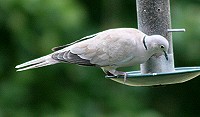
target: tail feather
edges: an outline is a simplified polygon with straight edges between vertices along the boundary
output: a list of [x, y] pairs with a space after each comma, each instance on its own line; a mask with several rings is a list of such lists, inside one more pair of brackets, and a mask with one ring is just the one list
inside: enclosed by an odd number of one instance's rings
[[51, 57], [51, 53], [50, 55], [48, 55], [35, 59], [24, 63], [16, 66], [15, 68], [19, 69], [16, 71], [22, 71], [26, 70], [31, 69], [42, 67], [49, 65], [55, 64], [59, 62], [60, 61], [55, 60]]

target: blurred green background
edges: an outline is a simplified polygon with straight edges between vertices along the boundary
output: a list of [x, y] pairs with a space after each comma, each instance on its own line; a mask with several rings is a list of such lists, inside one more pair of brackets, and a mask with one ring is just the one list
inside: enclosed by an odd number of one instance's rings
[[[169, 85], [162, 87], [131, 87], [116, 83], [108, 79], [104, 78], [104, 74], [101, 69], [89, 67], [85, 67], [68, 64], [58, 64], [53, 66], [21, 72], [16, 72], [14, 67], [19, 64], [27, 61], [50, 53], [52, 47], [69, 43], [88, 35], [111, 28], [124, 27], [137, 27], [136, 8], [135, 0], [0, 0], [0, 93], [0, 117], [132, 117], [196, 117], [200, 116], [200, 81], [199, 77], [183, 84]], [[175, 60], [176, 67], [187, 66], [200, 66], [200, 0], [171, 0], [172, 28], [186, 28], [186, 33], [173, 33]], [[139, 67], [124, 69], [127, 70], [137, 70]]]

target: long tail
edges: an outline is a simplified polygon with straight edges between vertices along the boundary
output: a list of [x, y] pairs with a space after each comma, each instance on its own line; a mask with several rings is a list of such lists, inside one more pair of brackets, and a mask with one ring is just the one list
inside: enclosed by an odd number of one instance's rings
[[53, 65], [54, 64], [59, 63], [59, 61], [55, 60], [51, 57], [51, 54], [45, 56], [29, 61], [24, 63], [16, 66], [15, 68], [19, 70], [16, 71], [22, 71], [26, 70], [31, 69], [42, 67], [49, 65]]

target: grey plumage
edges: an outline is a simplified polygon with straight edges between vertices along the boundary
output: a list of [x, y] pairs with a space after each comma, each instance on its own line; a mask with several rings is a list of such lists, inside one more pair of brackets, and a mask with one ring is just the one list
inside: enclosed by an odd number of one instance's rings
[[37, 59], [32, 60], [16, 66], [15, 68], [19, 69], [16, 71], [22, 71], [35, 68], [43, 67], [48, 65], [52, 65], [60, 62], [53, 59], [52, 59], [51, 55], [52, 57], [51, 53], [50, 55], [48, 55], [41, 57]]
[[59, 61], [71, 63], [76, 64], [88, 66], [94, 66], [94, 64], [91, 64], [89, 60], [84, 59], [80, 58], [77, 54], [74, 54], [69, 51], [65, 51], [67, 52], [56, 53], [52, 55], [52, 58]]
[[[125, 72], [116, 71], [117, 68], [122, 67], [131, 66], [143, 63], [147, 61], [153, 54], [158, 56], [162, 55], [167, 52], [169, 44], [167, 40], [163, 37], [159, 35], [155, 35], [149, 36], [136, 29], [132, 28], [118, 28], [116, 29], [112, 29], [97, 33], [93, 35], [87, 36], [81, 39], [70, 44], [53, 48], [54, 52], [50, 54], [45, 56], [16, 66], [17, 71], [21, 71], [45, 66], [63, 62], [76, 64], [88, 66], [94, 66], [101, 67], [106, 73], [114, 75], [122, 75], [126, 76]], [[166, 57], [167, 59], [167, 54]]]

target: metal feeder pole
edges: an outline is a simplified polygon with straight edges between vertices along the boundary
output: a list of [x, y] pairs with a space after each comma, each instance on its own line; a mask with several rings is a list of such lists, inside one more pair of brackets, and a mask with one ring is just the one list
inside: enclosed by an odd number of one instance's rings
[[127, 78], [125, 83], [124, 80], [124, 76], [119, 77], [111, 76], [107, 76], [107, 78], [109, 78], [114, 81], [131, 86], [145, 86], [162, 85], [171, 84], [182, 83], [192, 79], [200, 75], [200, 67], [182, 67], [174, 68], [173, 46], [172, 43], [172, 32], [183, 32], [186, 30], [184, 29], [171, 29], [171, 28], [170, 5], [169, 0], [136, 0], [137, 4], [138, 29], [147, 34], [148, 35], [153, 35], [158, 34], [163, 36], [167, 39], [169, 43], [168, 58], [168, 62], [164, 56], [158, 56], [160, 57], [153, 56], [146, 62], [140, 66], [141, 70], [142, 71], [133, 71], [127, 72]]
[[140, 66], [141, 70], [141, 73], [145, 74], [148, 73], [152, 73], [169, 72], [173, 72], [174, 70], [174, 63], [173, 50], [172, 37], [172, 33], [169, 31], [167, 30], [171, 29], [171, 25], [170, 8], [170, 1], [168, 0], [136, 0], [137, 6], [137, 11], [138, 25], [138, 29], [148, 35], [153, 35], [158, 34], [163, 36], [167, 39], [169, 43], [169, 47], [168, 54], [169, 60], [167, 61], [164, 56], [160, 56], [160, 57], [153, 56], [146, 62]]

